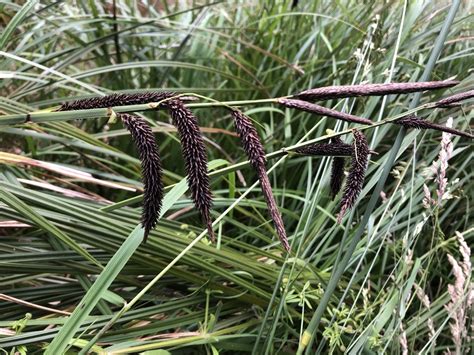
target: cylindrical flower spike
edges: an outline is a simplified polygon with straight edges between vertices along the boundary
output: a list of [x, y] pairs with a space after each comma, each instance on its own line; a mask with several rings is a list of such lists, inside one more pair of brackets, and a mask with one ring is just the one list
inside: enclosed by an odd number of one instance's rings
[[307, 101], [291, 99], [278, 99], [278, 103], [279, 103], [286, 107], [296, 109], [315, 114], [319, 115], [332, 117], [338, 119], [349, 122], [357, 123], [361, 124], [372, 125], [371, 121], [367, 119], [349, 114], [340, 112], [332, 109], [329, 109], [319, 105], [307, 102]]
[[449, 133], [455, 135], [471, 139], [473, 139], [474, 137], [472, 134], [438, 124], [422, 119], [414, 115], [409, 115], [392, 122], [394, 123], [408, 128], [423, 129], [431, 129]]
[[314, 144], [296, 149], [295, 152], [306, 155], [327, 156], [351, 156], [353, 149], [351, 145], [343, 143], [339, 138], [340, 143], [333, 143], [335, 139], [334, 137], [331, 143], [320, 143]]
[[440, 100], [436, 103], [436, 107], [440, 107], [445, 108], [450, 107], [456, 104], [459, 104], [460, 102], [474, 97], [474, 90], [470, 90], [468, 91], [456, 94]]
[[[330, 184], [330, 188], [332, 200], [334, 200], [341, 188], [344, 180], [344, 175], [345, 157], [334, 157], [332, 162], [331, 169]], [[333, 137], [330, 143], [339, 146], [350, 146], [350, 155], [352, 155], [353, 150], [352, 146], [344, 143], [340, 137]]]
[[81, 110], [97, 108], [107, 108], [111, 107], [132, 105], [139, 104], [144, 104], [154, 102], [158, 102], [176, 95], [175, 93], [169, 92], [145, 92], [147, 93], [121, 94], [113, 94], [101, 97], [96, 97], [78, 100], [65, 103], [56, 111], [66, 111]]
[[181, 100], [175, 99], [168, 102], [167, 106], [170, 111], [173, 123], [177, 128], [180, 137], [187, 176], [188, 185], [190, 189], [192, 198], [204, 221], [206, 223], [209, 235], [212, 241], [215, 241], [210, 212], [212, 205], [212, 197], [209, 178], [207, 170], [207, 164], [208, 162], [206, 150], [196, 117], [189, 109], [185, 107]]
[[348, 210], [353, 207], [362, 189], [368, 162], [369, 150], [367, 140], [363, 133], [355, 129], [353, 131], [354, 140], [353, 143], [354, 150], [352, 156], [351, 164], [344, 191], [341, 201], [341, 207], [336, 222], [341, 223], [342, 219], [347, 211]]
[[236, 130], [239, 135], [243, 149], [246, 153], [251, 164], [255, 169], [271, 216], [281, 243], [286, 250], [290, 252], [290, 247], [288, 241], [282, 218], [272, 192], [271, 185], [266, 170], [265, 165], [266, 161], [264, 149], [257, 132], [250, 119], [241, 112], [234, 109], [231, 112]]
[[128, 114], [117, 114], [130, 133], [139, 153], [141, 163], [142, 177], [144, 188], [144, 192], [142, 218], [142, 225], [145, 231], [144, 236], [144, 241], [146, 241], [149, 233], [157, 223], [162, 205], [163, 195], [162, 170], [161, 162], [159, 154], [158, 147], [155, 137], [150, 127], [146, 121], [136, 116]]
[[310, 101], [325, 100], [337, 98], [355, 97], [362, 96], [381, 96], [391, 94], [402, 94], [421, 91], [448, 88], [456, 85], [460, 82], [452, 80], [445, 81], [418, 82], [408, 83], [398, 83], [376, 84], [347, 85], [341, 86], [330, 86], [306, 90], [297, 94], [293, 95], [293, 97], [303, 100]]

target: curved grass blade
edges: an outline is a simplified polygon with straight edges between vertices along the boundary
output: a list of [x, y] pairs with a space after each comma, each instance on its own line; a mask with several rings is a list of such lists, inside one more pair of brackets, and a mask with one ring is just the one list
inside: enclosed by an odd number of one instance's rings
[[18, 27], [28, 14], [33, 7], [38, 3], [38, 0], [28, 0], [23, 6], [20, 11], [16, 13], [12, 19], [4, 29], [0, 37], [0, 48], [6, 48], [5, 46], [11, 35]]
[[67, 245], [92, 263], [101, 267], [101, 265], [88, 251], [83, 248], [67, 235], [25, 203], [13, 194], [4, 189], [0, 189], [0, 201], [2, 201], [22, 215], [38, 227], [46, 231]]
[[88, 316], [100, 299], [102, 299], [109, 287], [126, 264], [143, 240], [144, 236], [144, 230], [139, 226], [137, 226], [110, 260], [106, 266], [92, 286], [75, 309], [73, 313], [69, 318], [56, 336], [46, 349], [45, 354], [48, 355], [63, 354], [68, 345], [74, 341], [73, 338], [83, 322]]
[[[333, 271], [327, 287], [315, 312], [314, 312], [298, 346], [297, 355], [301, 355], [304, 351], [308, 355], [313, 353], [314, 336], [339, 280], [346, 269], [357, 245], [368, 224], [370, 216], [375, 208], [377, 201], [399, 152], [403, 140], [407, 131], [402, 127], [396, 138], [384, 167], [381, 175], [372, 193], [364, 213], [363, 218], [356, 231], [346, 251], [344, 256]], [[434, 46], [420, 80], [426, 80], [430, 77], [431, 73], [442, 50], [446, 39], [460, 4], [460, 0], [454, 0], [451, 5], [448, 13], [438, 36], [435, 41]], [[410, 105], [411, 109], [417, 106], [422, 96], [419, 94], [415, 96]]]

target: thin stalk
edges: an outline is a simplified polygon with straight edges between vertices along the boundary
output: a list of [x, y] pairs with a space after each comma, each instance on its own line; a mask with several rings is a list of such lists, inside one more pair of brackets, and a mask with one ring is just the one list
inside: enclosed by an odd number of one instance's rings
[[[297, 353], [300, 355], [305, 351], [307, 355], [312, 354], [312, 345], [315, 339], [314, 336], [319, 326], [320, 322], [334, 291], [338, 284], [341, 277], [348, 265], [358, 243], [368, 223], [370, 217], [376, 205], [387, 178], [397, 157], [400, 148], [406, 133], [406, 129], [402, 127], [397, 136], [384, 167], [380, 178], [371, 196], [361, 222], [341, 262], [337, 264], [332, 274], [325, 292], [303, 335], [303, 339], [300, 342]], [[424, 81], [428, 79], [440, 54], [452, 23], [460, 4], [460, 0], [454, 0], [441, 30], [424, 71], [420, 80]], [[421, 93], [416, 93], [413, 100], [410, 105], [411, 110], [418, 105], [421, 97]], [[341, 244], [341, 248], [345, 247]]]

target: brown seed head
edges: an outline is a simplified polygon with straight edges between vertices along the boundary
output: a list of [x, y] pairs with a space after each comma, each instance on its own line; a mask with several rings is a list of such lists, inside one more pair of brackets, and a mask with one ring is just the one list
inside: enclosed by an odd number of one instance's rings
[[231, 110], [231, 114], [234, 119], [234, 124], [241, 141], [241, 144], [248, 157], [249, 161], [256, 171], [261, 187], [265, 199], [271, 216], [281, 243], [289, 253], [290, 249], [283, 221], [274, 197], [269, 179], [266, 170], [265, 165], [266, 161], [264, 148], [261, 142], [257, 131], [248, 117], [238, 110]]
[[327, 156], [351, 156], [353, 150], [352, 146], [341, 141], [341, 143], [318, 143], [296, 149], [295, 152], [306, 155]]
[[471, 139], [473, 139], [474, 135], [456, 129], [433, 123], [429, 121], [420, 118], [414, 115], [409, 115], [392, 122], [394, 123], [408, 128], [423, 129], [431, 129], [449, 133], [455, 135]]
[[341, 98], [363, 96], [381, 96], [391, 94], [402, 94], [421, 91], [439, 89], [451, 87], [456, 85], [460, 82], [451, 80], [445, 81], [418, 82], [410, 83], [398, 83], [376, 84], [347, 85], [341, 86], [330, 86], [306, 90], [292, 96], [302, 100], [310, 101], [325, 100], [336, 98]]
[[173, 123], [177, 128], [180, 137], [188, 184], [195, 207], [199, 210], [208, 230], [209, 236], [213, 242], [215, 239], [210, 214], [210, 210], [212, 206], [212, 197], [209, 178], [207, 171], [207, 166], [208, 160], [205, 146], [198, 124], [196, 116], [183, 104], [181, 100], [176, 99], [168, 101], [167, 106], [170, 111]]
[[369, 125], [373, 125], [371, 121], [367, 119], [349, 114], [326, 108], [322, 106], [307, 102], [308, 101], [289, 99], [278, 99], [278, 103], [279, 103], [286, 107], [296, 109], [315, 114], [325, 116], [331, 117], [345, 121], [350, 122]]
[[141, 163], [142, 177], [144, 188], [144, 193], [142, 217], [142, 224], [145, 231], [144, 237], [144, 241], [146, 241], [148, 234], [155, 226], [159, 217], [160, 212], [162, 205], [163, 195], [162, 172], [161, 162], [159, 154], [158, 147], [155, 137], [148, 123], [139, 117], [128, 114], [119, 114], [118, 116], [122, 121], [126, 128], [130, 131], [132, 138], [139, 153]]
[[64, 111], [81, 110], [97, 108], [107, 108], [111, 107], [132, 105], [139, 104], [144, 104], [152, 102], [158, 102], [176, 95], [175, 93], [169, 92], [145, 92], [147, 93], [123, 94], [113, 94], [101, 97], [96, 97], [78, 100], [65, 103], [56, 111]]
[[460, 102], [474, 97], [474, 90], [470, 90], [468, 91], [456, 94], [440, 100], [436, 103], [436, 106], [445, 108], [446, 107], [450, 107]]
[[363, 187], [364, 180], [368, 162], [369, 150], [367, 140], [363, 133], [355, 129], [353, 131], [354, 140], [353, 145], [354, 150], [352, 156], [351, 164], [344, 191], [341, 201], [341, 205], [340, 212], [337, 219], [340, 224], [346, 211], [353, 207]]
[[[344, 175], [345, 157], [334, 157], [331, 167], [330, 188], [332, 200], [334, 200], [341, 188], [344, 180]], [[339, 146], [349, 146], [351, 154], [352, 155], [353, 150], [352, 146], [344, 143], [340, 137], [333, 137], [330, 143]]]

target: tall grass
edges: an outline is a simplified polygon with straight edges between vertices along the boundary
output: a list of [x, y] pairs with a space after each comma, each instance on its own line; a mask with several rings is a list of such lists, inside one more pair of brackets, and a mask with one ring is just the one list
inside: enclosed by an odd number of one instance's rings
[[[0, 63], [0, 148], [0, 348], [8, 352], [51, 353], [135, 353], [162, 349], [174, 354], [189, 353], [367, 353], [467, 352], [472, 347], [468, 338], [472, 323], [472, 286], [469, 254], [474, 238], [470, 209], [473, 193], [470, 140], [451, 135], [452, 155], [439, 155], [448, 144], [439, 131], [408, 129], [391, 123], [410, 112], [442, 125], [452, 116], [452, 127], [467, 131], [473, 115], [472, 99], [459, 106], [436, 108], [428, 103], [473, 88], [471, 42], [472, 16], [469, 2], [352, 2], [348, 1], [224, 2], [158, 2], [154, 5], [123, 0], [108, 3], [85, 1], [44, 4], [33, 1], [1, 4]], [[159, 144], [165, 193], [158, 222], [145, 244], [139, 246], [142, 184], [138, 156], [129, 133], [107, 108], [53, 113], [62, 102], [114, 93], [145, 93], [152, 89], [201, 98], [186, 104], [197, 115], [207, 152], [213, 201], [211, 215], [217, 243], [210, 243], [200, 214], [189, 197], [179, 137], [169, 114], [154, 103], [116, 108], [114, 112], [134, 112], [150, 124]], [[461, 81], [455, 88], [419, 94], [330, 99], [323, 106], [374, 121], [374, 126], [359, 126], [374, 153], [370, 155], [364, 184], [357, 203], [339, 225], [336, 221], [340, 202], [332, 196], [330, 185], [332, 159], [291, 153], [303, 147], [339, 136], [345, 144], [352, 143], [351, 129], [358, 125], [284, 107], [274, 100], [312, 88], [333, 85], [449, 79]], [[255, 171], [239, 144], [229, 106], [237, 107], [252, 120], [265, 147], [269, 180], [284, 222], [291, 250], [288, 255], [282, 248], [258, 184], [259, 172]], [[444, 189], [441, 198], [434, 200], [441, 180]]]

